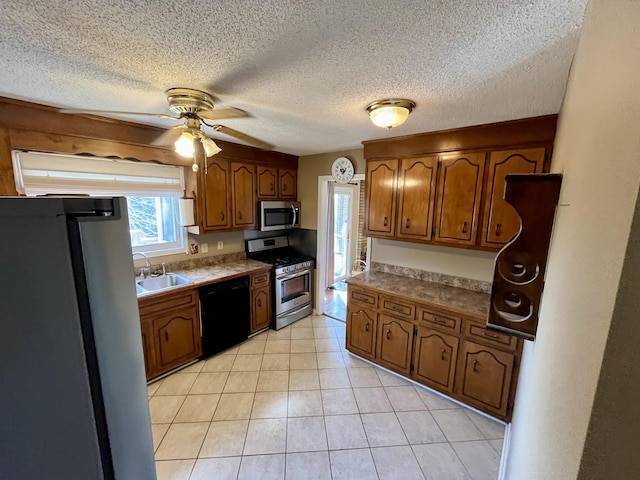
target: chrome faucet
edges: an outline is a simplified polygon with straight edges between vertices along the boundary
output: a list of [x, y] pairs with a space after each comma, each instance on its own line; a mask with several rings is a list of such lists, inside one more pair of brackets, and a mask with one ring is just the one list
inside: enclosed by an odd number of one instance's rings
[[134, 259], [136, 255], [140, 255], [146, 259], [146, 267], [141, 268], [141, 277], [146, 278], [149, 273], [151, 269], [150, 259], [149, 258], [145, 253], [141, 252], [133, 252], [132, 256]]

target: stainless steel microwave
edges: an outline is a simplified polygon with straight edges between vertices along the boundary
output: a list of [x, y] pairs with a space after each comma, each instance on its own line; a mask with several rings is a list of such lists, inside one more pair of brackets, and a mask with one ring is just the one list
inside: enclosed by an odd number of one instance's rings
[[260, 231], [274, 231], [300, 227], [300, 202], [273, 201], [260, 201]]

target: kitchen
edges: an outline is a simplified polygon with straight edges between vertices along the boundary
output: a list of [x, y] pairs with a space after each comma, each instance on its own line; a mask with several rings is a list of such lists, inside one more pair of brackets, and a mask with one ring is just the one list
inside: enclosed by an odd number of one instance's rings
[[[634, 102], [636, 97], [631, 94], [632, 79], [639, 73], [618, 54], [612, 55], [611, 50], [618, 52], [638, 43], [636, 36], [631, 34], [628, 18], [633, 18], [638, 9], [629, 2], [616, 2], [617, 8], [592, 1], [588, 7], [573, 67], [562, 106], [539, 114], [560, 112], [553, 150], [553, 160], [548, 168], [553, 172], [562, 172], [565, 177], [551, 250], [547, 276], [547, 282], [536, 343], [525, 342], [518, 384], [518, 393], [513, 405], [513, 417], [509, 428], [510, 444], [505, 446], [506, 462], [502, 469], [503, 478], [578, 478], [578, 468], [596, 470], [602, 466], [593, 464], [593, 449], [598, 444], [601, 449], [605, 425], [598, 423], [602, 417], [592, 418], [598, 412], [603, 413], [602, 406], [613, 400], [607, 395], [618, 387], [605, 383], [612, 378], [598, 378], [603, 365], [616, 369], [616, 357], [608, 354], [610, 348], [616, 348], [606, 342], [624, 342], [629, 336], [630, 323], [624, 323], [625, 339], [615, 335], [621, 327], [612, 320], [612, 316], [623, 322], [622, 314], [613, 309], [614, 301], [624, 301], [624, 289], [618, 290], [618, 283], [626, 279], [627, 264], [624, 260], [628, 241], [631, 247], [635, 233], [631, 225], [638, 187], [637, 154], [630, 149], [634, 142], [618, 140], [629, 136], [637, 139], [637, 132], [630, 127], [637, 119], [633, 110], [613, 108], [614, 102]], [[50, 152], [61, 154], [92, 154], [102, 158], [113, 156], [123, 159], [152, 160], [166, 160], [167, 165], [180, 159], [169, 149], [150, 145], [164, 129], [125, 122], [103, 121], [86, 117], [75, 117], [66, 113], [68, 120], [62, 120], [56, 109], [33, 105], [33, 101], [40, 99], [37, 103], [102, 108], [100, 103], [82, 102], [77, 104], [60, 100], [47, 102], [44, 93], [40, 96], [13, 92], [13, 98], [31, 98], [32, 102], [4, 100], [1, 105], [2, 151], [0, 158], [0, 176], [3, 194], [14, 195], [16, 191], [11, 150]], [[399, 136], [412, 135], [466, 125], [478, 125], [486, 122], [465, 123], [460, 119], [458, 124], [438, 128], [419, 118], [429, 108], [418, 100], [418, 105], [408, 118], [406, 124], [384, 135], [373, 130], [361, 105], [357, 107], [358, 114], [347, 120], [366, 130], [362, 133], [355, 132], [355, 138], [341, 145], [336, 137], [335, 148], [327, 148], [321, 139], [316, 141], [322, 145], [306, 154], [302, 149], [295, 168], [289, 163], [287, 154], [266, 153], [270, 158], [264, 163], [254, 160], [253, 149], [215, 138], [225, 154], [238, 152], [237, 159], [213, 155], [208, 161], [226, 161], [230, 171], [234, 170], [233, 162], [270, 168], [271, 174], [288, 169], [296, 171], [297, 199], [301, 204], [301, 230], [304, 235], [315, 228], [318, 192], [318, 176], [330, 174], [330, 165], [335, 158], [346, 155], [354, 162], [356, 173], [366, 174], [365, 159], [368, 146], [357, 148], [361, 141], [376, 138], [386, 140]], [[340, 350], [340, 359], [330, 351], [318, 353], [316, 345], [325, 344], [328, 348], [340, 338], [345, 339], [345, 328], [324, 317], [311, 316], [298, 321], [280, 330], [268, 330], [264, 340], [258, 335], [239, 347], [239, 351], [212, 357], [215, 361], [208, 366], [216, 371], [195, 373], [198, 364], [210, 362], [199, 362], [162, 381], [151, 384], [151, 402], [160, 397], [152, 388], [179, 391], [187, 386], [168, 382], [168, 378], [189, 382], [203, 373], [212, 378], [212, 384], [224, 377], [226, 383], [233, 372], [234, 383], [240, 391], [245, 389], [244, 382], [255, 375], [251, 362], [258, 362], [257, 357], [245, 358], [246, 364], [239, 363], [234, 372], [233, 365], [239, 356], [262, 356], [263, 363], [265, 355], [286, 355], [290, 366], [294, 354], [300, 365], [319, 366], [322, 360], [328, 366], [335, 362], [342, 362], [346, 369], [367, 371], [371, 364], [364, 366], [345, 365], [347, 361], [357, 363], [357, 358]], [[372, 262], [399, 267], [470, 279], [479, 282], [491, 282], [494, 253], [467, 249], [456, 249], [435, 245], [402, 242], [395, 239], [373, 238]], [[245, 468], [249, 468], [260, 457], [272, 460], [275, 469], [286, 466], [286, 472], [293, 472], [297, 461], [304, 465], [303, 460], [330, 467], [334, 476], [338, 475], [342, 466], [358, 461], [358, 455], [369, 454], [362, 461], [378, 470], [376, 475], [386, 479], [385, 460], [382, 454], [386, 450], [402, 455], [408, 448], [396, 445], [374, 446], [369, 442], [361, 448], [330, 449], [330, 456], [321, 447], [313, 446], [307, 451], [286, 453], [286, 447], [278, 453], [263, 453], [258, 440], [263, 434], [250, 426], [243, 434], [249, 448]], [[159, 476], [181, 478], [196, 477], [195, 465], [199, 462], [202, 472], [215, 464], [218, 472], [228, 471], [242, 471], [241, 460], [242, 452], [209, 457], [199, 460], [189, 454], [179, 459], [171, 459], [169, 442], [158, 450], [165, 459], [158, 459], [159, 463], [173, 469], [173, 473], [159, 472]], [[227, 233], [188, 234], [187, 241], [189, 246], [193, 243], [200, 247], [205, 244], [216, 253], [242, 256], [245, 252], [247, 239], [243, 230], [228, 229]], [[376, 378], [366, 378], [368, 374], [354, 372], [356, 387], [351, 377], [347, 377], [352, 389], [375, 388], [404, 389], [405, 385], [390, 385], [383, 382], [396, 382], [399, 377], [387, 374], [385, 370], [375, 370]], [[304, 396], [294, 392], [314, 392], [314, 380], [299, 371], [324, 370], [321, 368], [290, 370], [288, 380], [305, 388], [290, 390], [287, 399], [295, 405], [310, 405], [299, 400]], [[168, 270], [185, 274], [184, 269], [173, 263], [217, 257], [200, 249], [197, 254], [153, 257], [152, 270], [158, 269], [163, 262], [169, 266]], [[207, 432], [201, 433], [199, 422], [176, 422], [186, 424], [176, 430], [174, 437], [178, 446], [187, 444], [189, 438], [202, 437], [204, 445]], [[284, 417], [274, 415], [271, 422], [261, 422], [271, 426], [270, 435], [281, 439]], [[597, 168], [598, 159], [616, 157], [616, 173]], [[468, 442], [487, 442], [493, 459], [499, 456], [492, 443], [471, 418], [466, 417], [480, 433], [483, 440], [475, 439]], [[597, 125], [584, 121], [585, 104], [604, 121]], [[272, 399], [276, 407], [282, 409], [283, 391], [273, 390], [263, 397]], [[264, 133], [269, 129], [247, 129], [248, 122], [241, 127], [253, 135], [262, 136], [279, 146], [280, 144]], [[593, 77], [598, 78], [598, 88], [608, 84], [608, 96], [596, 96], [596, 88], [588, 79]], [[630, 433], [632, 414], [617, 426], [618, 430]], [[536, 444], [536, 451], [528, 455], [527, 443], [538, 442], [541, 434], [546, 440], [544, 445]], [[130, 101], [118, 104], [116, 110], [137, 110], [135, 102]], [[433, 412], [449, 410], [432, 407], [442, 398], [432, 393], [428, 401]], [[608, 71], [621, 72], [618, 76], [600, 74], [599, 61], [608, 65]], [[321, 428], [310, 420], [296, 420], [301, 428]], [[423, 465], [417, 463], [418, 454], [412, 453], [410, 465], [417, 466], [419, 475], [424, 473]], [[228, 201], [233, 206], [233, 182], [217, 182], [228, 187]], [[270, 373], [268, 385], [282, 382], [283, 375]], [[331, 404], [346, 408], [353, 403], [342, 397]], [[219, 448], [214, 438], [221, 438], [225, 433], [220, 431], [207, 446], [211, 451]], [[578, 254], [583, 258], [592, 258], [593, 268], [580, 265]], [[409, 434], [390, 427], [383, 439], [389, 440], [396, 433]], [[592, 227], [597, 220], [608, 225], [606, 233]], [[267, 343], [274, 350], [289, 348], [289, 353], [266, 353]], [[197, 216], [202, 207], [202, 197], [200, 193], [195, 198]], [[231, 421], [238, 429], [243, 422], [250, 424], [253, 420], [248, 418]], [[225, 394], [221, 393], [202, 393], [211, 396], [191, 400], [213, 401], [215, 395]], [[615, 127], [623, 137], [619, 137], [604, 126], [607, 122]], [[618, 410], [626, 411], [627, 405], [620, 399], [615, 399]], [[628, 456], [617, 465], [629, 465], [634, 461], [633, 456]], [[371, 434], [374, 424], [361, 425], [364, 433]], [[247, 397], [249, 392], [229, 392], [239, 399]], [[432, 441], [420, 445], [447, 445], [449, 441]], [[10, 86], [9, 73], [5, 71], [2, 85]], [[384, 387], [361, 387], [368, 382], [381, 383]], [[583, 169], [589, 167], [598, 175], [583, 175]], [[318, 418], [319, 414], [291, 417], [299, 419]], [[345, 381], [340, 375], [324, 381]], [[465, 455], [457, 450], [453, 457], [458, 460]], [[145, 267], [145, 260], [136, 260], [137, 267]], [[236, 205], [228, 210], [233, 214], [241, 210]], [[360, 413], [358, 417], [371, 418], [372, 413]], [[331, 420], [322, 427], [328, 435]], [[244, 218], [233, 217], [231, 221], [242, 222], [248, 220]], [[157, 105], [147, 111], [161, 111], [161, 105]], [[582, 328], [586, 320], [594, 328], [588, 329]], [[197, 192], [202, 185], [198, 184], [188, 190]], [[580, 208], [581, 204], [590, 205], [588, 212]], [[264, 284], [258, 284], [253, 291], [264, 289]], [[535, 117], [540, 115], [521, 115], [513, 118]], [[274, 362], [285, 361], [282, 357], [269, 359]], [[584, 307], [579, 306], [585, 298], [590, 299]], [[363, 403], [355, 397], [356, 409]], [[190, 167], [187, 163], [185, 171], [188, 180]], [[611, 217], [610, 212], [614, 207], [618, 215]], [[209, 426], [221, 427], [214, 422], [205, 422]], [[615, 470], [619, 473], [615, 478], [630, 478]], [[600, 44], [609, 45], [610, 49], [598, 48]], [[359, 103], [364, 104], [376, 97], [364, 99]], [[218, 242], [222, 242], [222, 252], [217, 250]], [[463, 325], [472, 319], [462, 318]], [[316, 394], [309, 394], [309, 398], [317, 399]], [[615, 459], [614, 447], [609, 450]], [[567, 338], [574, 338], [576, 342], [568, 342]], [[322, 395], [319, 404], [324, 407]], [[634, 305], [630, 299], [626, 306]], [[253, 215], [257, 225], [258, 215]], [[311, 343], [315, 352], [305, 351], [311, 349]], [[324, 380], [318, 376], [319, 385]], [[611, 445], [618, 441], [609, 439]], [[631, 356], [632, 350], [624, 349]], [[428, 449], [420, 448], [422, 454]], [[258, 116], [259, 109], [252, 113]], [[200, 168], [204, 170], [205, 165], [201, 163]], [[633, 261], [632, 255], [626, 262]], [[234, 357], [232, 361], [224, 356]], [[609, 469], [617, 468], [607, 464]], [[270, 66], [264, 65], [265, 72]], [[235, 103], [248, 109], [246, 105]], [[293, 151], [289, 146], [285, 151]], [[580, 154], [572, 154], [573, 149]], [[256, 182], [256, 177], [248, 176]], [[294, 341], [298, 351], [294, 351]], [[316, 353], [313, 358], [308, 353]], [[564, 89], [562, 84], [560, 98]], [[235, 261], [244, 261], [236, 257]], [[252, 202], [247, 202], [251, 209]]]

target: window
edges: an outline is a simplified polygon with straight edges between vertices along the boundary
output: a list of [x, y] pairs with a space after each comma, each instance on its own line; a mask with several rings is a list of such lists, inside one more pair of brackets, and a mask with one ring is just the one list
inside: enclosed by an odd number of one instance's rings
[[183, 171], [182, 167], [91, 157], [47, 154], [30, 152], [14, 152], [14, 168], [17, 188], [20, 194], [31, 196], [47, 194], [86, 194], [94, 196], [125, 196], [127, 201], [132, 249], [153, 256], [186, 252], [186, 230], [179, 225], [180, 199], [184, 186]]

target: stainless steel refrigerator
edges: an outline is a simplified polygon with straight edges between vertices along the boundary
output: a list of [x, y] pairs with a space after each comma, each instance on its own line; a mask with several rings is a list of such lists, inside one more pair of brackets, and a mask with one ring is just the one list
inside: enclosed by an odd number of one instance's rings
[[136, 480], [156, 479], [141, 339], [125, 198], [0, 198], [0, 479], [72, 479], [85, 480], [103, 479]]

